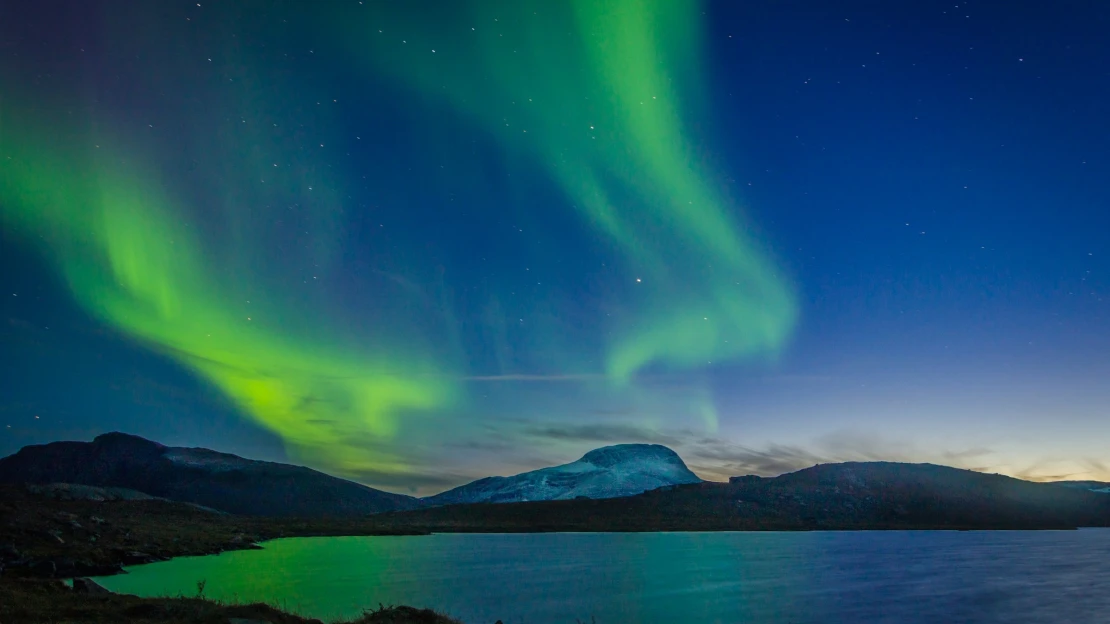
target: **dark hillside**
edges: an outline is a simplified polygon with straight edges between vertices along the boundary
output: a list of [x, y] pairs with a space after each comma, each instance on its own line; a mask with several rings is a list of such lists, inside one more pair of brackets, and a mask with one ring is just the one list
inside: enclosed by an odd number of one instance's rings
[[667, 487], [626, 498], [462, 505], [383, 514], [366, 519], [378, 527], [443, 531], [585, 531], [899, 529], [1064, 529], [1082, 526], [1110, 526], [1110, 497], [1096, 493], [934, 465], [875, 462], [820, 465], [774, 478], [738, 477], [727, 483], [705, 483]]
[[377, 490], [300, 466], [249, 460], [233, 455], [202, 449], [168, 447], [137, 436], [119, 433], [109, 433], [97, 437], [91, 442], [65, 442], [28, 446], [0, 461], [0, 483], [64, 483], [125, 488], [164, 498], [197, 504], [235, 514], [270, 516], [355, 516], [384, 511], [414, 509], [423, 504], [416, 498]]

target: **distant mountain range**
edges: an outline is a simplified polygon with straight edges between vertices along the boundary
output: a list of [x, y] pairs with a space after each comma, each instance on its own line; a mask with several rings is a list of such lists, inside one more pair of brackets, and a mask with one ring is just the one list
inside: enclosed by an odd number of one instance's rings
[[[511, 477], [488, 477], [425, 499], [388, 493], [299, 466], [245, 459], [238, 456], [200, 448], [170, 447], [126, 433], [107, 433], [89, 442], [61, 442], [28, 446], [0, 461], [0, 482], [44, 484], [63, 483], [104, 488], [123, 488], [157, 497], [196, 504], [234, 514], [268, 516], [350, 516], [467, 502], [505, 502], [629, 496], [663, 486], [701, 482], [672, 450], [659, 445], [631, 444], [599, 448], [573, 463], [529, 472]], [[54, 495], [72, 496], [85, 490], [58, 490]]]
[[169, 447], [136, 436], [110, 432], [87, 442], [62, 442], [29, 446], [0, 461], [0, 483], [77, 484], [42, 491], [53, 498], [134, 499], [142, 494], [199, 505], [227, 513], [260, 516], [346, 517], [364, 516], [367, 530], [399, 531], [760, 530], [915, 528], [994, 529], [1072, 528], [1082, 526], [1110, 526], [1110, 484], [1097, 482], [1034, 483], [1008, 477], [934, 465], [879, 462], [825, 464], [772, 478], [734, 477], [727, 483], [702, 482], [671, 449], [658, 445], [630, 444], [599, 448], [571, 463], [512, 476], [485, 478], [424, 499], [384, 492], [299, 466], [250, 460], [205, 449]]
[[1062, 481], [1052, 482], [1056, 485], [1076, 489], [1080, 489], [1105, 494], [1110, 494], [1110, 482], [1091, 481]]
[[524, 473], [509, 477], [487, 477], [422, 500], [432, 505], [487, 502], [496, 503], [555, 500], [582, 498], [598, 499], [630, 496], [661, 487], [702, 482], [674, 451], [664, 446], [648, 444], [623, 444], [593, 450], [574, 462]]
[[707, 482], [656, 489], [631, 497], [586, 500], [581, 499], [503, 504], [467, 504], [379, 514], [367, 519], [375, 530], [404, 530], [443, 532], [623, 531], [935, 529], [1068, 529], [1086, 526], [1110, 526], [1110, 496], [1080, 488], [1024, 481], [1010, 477], [934, 465], [877, 462], [820, 465], [772, 478], [735, 477], [727, 483]]
[[16, 453], [0, 460], [0, 482], [47, 483], [66, 483], [135, 490], [153, 496], [197, 504], [233, 514], [269, 516], [346, 516], [416, 508], [423, 505], [417, 498], [381, 491], [302, 467], [278, 463], [248, 460], [237, 456], [199, 448], [168, 447], [137, 436], [120, 433], [109, 433], [97, 437], [91, 442], [59, 442], [25, 447]]

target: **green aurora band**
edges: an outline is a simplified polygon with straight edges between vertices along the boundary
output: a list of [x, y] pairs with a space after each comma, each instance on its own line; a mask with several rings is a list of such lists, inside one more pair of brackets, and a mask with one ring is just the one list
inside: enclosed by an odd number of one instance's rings
[[[682, 110], [699, 100], [698, 59], [700, 5], [693, 2], [630, 0], [577, 0], [570, 2], [476, 2], [440, 4], [438, 13], [417, 5], [370, 3], [353, 14], [332, 10], [325, 25], [368, 70], [450, 107], [460, 118], [481, 124], [508, 153], [539, 165], [561, 187], [584, 221], [620, 257], [629, 287], [613, 293], [615, 314], [602, 329], [603, 370], [568, 372], [605, 375], [617, 392], [634, 384], [637, 373], [648, 369], [695, 370], [708, 364], [777, 353], [789, 338], [797, 314], [792, 293], [760, 246], [742, 231], [684, 134]], [[79, 304], [98, 319], [185, 366], [220, 390], [239, 410], [282, 438], [297, 458], [338, 473], [385, 483], [412, 470], [407, 453], [391, 444], [412, 415], [446, 413], [464, 403], [463, 380], [482, 371], [468, 371], [456, 346], [432, 347], [442, 337], [395, 312], [355, 343], [339, 332], [329, 333], [329, 316], [291, 295], [256, 293], [249, 308], [242, 306], [243, 275], [260, 277], [268, 250], [240, 224], [234, 252], [221, 254], [220, 242], [189, 226], [196, 199], [162, 177], [142, 146], [100, 119], [88, 129], [60, 112], [53, 115], [6, 100], [0, 112], [0, 222], [37, 248], [55, 266]], [[303, 198], [309, 176], [261, 195], [250, 187], [269, 166], [271, 152], [313, 157], [283, 143], [248, 150], [263, 139], [221, 132], [222, 139], [197, 138], [199, 149], [216, 155], [207, 178], [221, 180], [229, 223], [283, 194]], [[327, 200], [308, 203], [307, 218], [325, 232], [311, 254], [325, 257], [342, 208], [335, 192]], [[701, 409], [711, 427], [715, 420], [709, 398]], [[237, 96], [250, 104], [249, 89]]]
[[360, 50], [368, 65], [436, 98], [442, 98], [464, 115], [485, 125], [506, 148], [546, 167], [589, 224], [615, 244], [631, 281], [637, 284], [627, 316], [613, 319], [605, 371], [614, 381], [625, 382], [650, 364], [679, 370], [761, 353], [775, 354], [787, 340], [797, 316], [792, 292], [757, 245], [736, 228], [723, 201], [697, 166], [699, 158], [684, 137], [681, 110], [682, 98], [696, 100], [700, 90], [698, 52], [701, 4], [666, 0], [576, 0], [556, 2], [510, 0], [427, 5], [419, 3], [369, 3], [362, 14], [344, 14], [338, 21], [352, 25], [349, 35], [351, 49]]
[[153, 181], [158, 177], [108, 148], [109, 140], [77, 140], [71, 135], [53, 143], [82, 147], [43, 149], [58, 132], [40, 124], [25, 135], [19, 131], [28, 119], [10, 124], [10, 114], [0, 126], [0, 203], [4, 222], [38, 241], [64, 277], [76, 300], [95, 316], [187, 366], [220, 389], [238, 408], [284, 439], [305, 460], [350, 474], [402, 474], [408, 469], [403, 460], [380, 449], [368, 453], [374, 439], [387, 439], [395, 433], [397, 414], [407, 410], [430, 410], [448, 404], [454, 390], [432, 363], [418, 359], [415, 344], [381, 345], [372, 358], [318, 340], [298, 340], [295, 328], [265, 321], [269, 314], [241, 311], [214, 266], [206, 266], [202, 247], [174, 204]]

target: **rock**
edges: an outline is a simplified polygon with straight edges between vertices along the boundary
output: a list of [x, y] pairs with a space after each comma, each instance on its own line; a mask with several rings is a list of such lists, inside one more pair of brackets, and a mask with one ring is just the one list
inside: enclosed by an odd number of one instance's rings
[[[27, 491], [33, 494], [56, 500], [101, 502], [123, 500], [152, 500], [157, 498], [141, 492], [125, 488], [115, 487], [100, 487], [71, 483], [57, 483], [39, 484], [27, 483], [26, 487]], [[64, 513], [59, 515], [72, 516]]]
[[73, 558], [66, 557], [55, 560], [55, 575], [61, 577], [76, 576], [77, 563]]
[[743, 476], [734, 476], [729, 478], [729, 484], [751, 484], [760, 481], [761, 477], [754, 475], [745, 475]]
[[123, 563], [127, 565], [132, 565], [148, 563], [157, 561], [157, 558], [149, 554], [138, 551], [131, 551], [123, 554]]
[[5, 560], [14, 560], [19, 558], [20, 554], [14, 545], [9, 543], [7, 544], [0, 545], [0, 561]]
[[251, 619], [243, 618], [229, 618], [228, 623], [231, 624], [272, 624], [268, 621], [264, 620]]
[[36, 576], [51, 577], [55, 576], [56, 569], [55, 562], [48, 560], [43, 560], [39, 561], [35, 561], [28, 566], [30, 571]]
[[25, 559], [16, 559], [12, 560], [8, 560], [3, 563], [5, 567], [10, 570], [21, 569], [25, 570], [30, 568], [32, 562]]
[[73, 588], [75, 592], [89, 594], [109, 594], [111, 592], [91, 579], [87, 578], [73, 578]]
[[90, 521], [96, 524], [102, 524], [106, 521], [104, 519], [97, 516], [90, 516]]
[[122, 567], [119, 563], [95, 563], [85, 560], [75, 562], [72, 575], [76, 577], [79, 576], [106, 576], [125, 573]]

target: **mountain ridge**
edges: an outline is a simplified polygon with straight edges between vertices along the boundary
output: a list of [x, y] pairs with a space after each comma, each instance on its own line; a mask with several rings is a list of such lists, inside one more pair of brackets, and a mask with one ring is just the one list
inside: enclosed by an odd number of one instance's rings
[[618, 444], [591, 450], [574, 462], [534, 470], [507, 477], [497, 476], [483, 478], [422, 499], [426, 504], [439, 505], [486, 502], [501, 503], [580, 498], [598, 499], [624, 497], [663, 487], [702, 482], [672, 449], [658, 444]]
[[1110, 525], [1110, 498], [1103, 482], [1035, 482], [938, 465], [889, 462], [854, 462], [821, 464], [775, 477], [737, 476], [725, 483], [701, 481], [672, 449], [659, 445], [632, 444], [603, 447], [587, 452], [577, 461], [505, 477], [487, 477], [423, 499], [381, 491], [300, 466], [253, 460], [203, 448], [172, 447], [131, 435], [115, 432], [98, 436], [91, 442], [60, 442], [28, 446], [0, 461], [0, 482], [40, 484], [72, 483], [86, 489], [51, 486], [50, 497], [112, 500], [135, 497], [119, 488], [149, 496], [184, 502], [238, 515], [322, 517], [359, 517], [368, 516], [372, 524], [384, 530], [454, 531], [615, 530], [707, 530], [911, 528], [1067, 528]]
[[235, 455], [199, 448], [171, 447], [130, 434], [114, 432], [100, 435], [90, 442], [67, 441], [27, 446], [0, 461], [0, 483], [70, 483], [90, 486], [126, 488], [161, 498], [192, 503], [234, 514], [269, 516], [346, 516], [416, 508], [423, 505], [417, 498], [386, 492], [328, 475], [303, 466], [246, 459]]
[[580, 499], [499, 504], [462, 504], [380, 514], [368, 519], [377, 530], [405, 529], [434, 532], [667, 531], [850, 530], [1028, 530], [1110, 526], [1110, 496], [1089, 491], [933, 464], [912, 464], [892, 462], [850, 462], [838, 464], [822, 464], [776, 477], [734, 476], [728, 483], [708, 482], [655, 489], [630, 497], [589, 500]]

